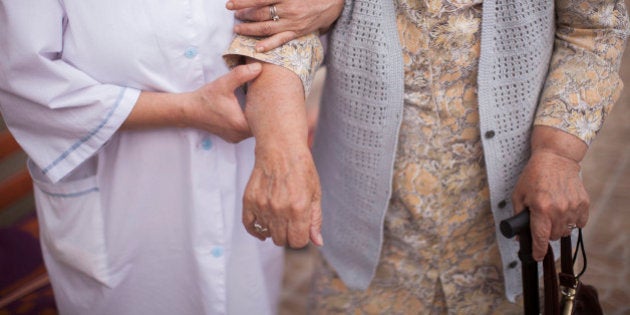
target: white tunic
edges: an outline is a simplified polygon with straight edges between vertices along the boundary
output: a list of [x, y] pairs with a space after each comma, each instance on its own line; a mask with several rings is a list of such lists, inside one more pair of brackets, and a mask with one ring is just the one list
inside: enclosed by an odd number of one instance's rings
[[282, 249], [248, 236], [241, 224], [241, 198], [253, 164], [253, 139], [236, 145], [226, 143], [216, 136], [198, 130], [169, 128], [141, 131], [117, 131], [135, 104], [140, 90], [175, 92], [191, 91], [227, 72], [221, 54], [231, 40], [233, 17], [224, 7], [224, 0], [157, 1], [127, 0], [1, 0], [0, 5], [0, 110], [10, 130], [30, 157], [29, 167], [35, 180], [35, 190], [44, 256], [61, 314], [275, 314], [282, 271]]

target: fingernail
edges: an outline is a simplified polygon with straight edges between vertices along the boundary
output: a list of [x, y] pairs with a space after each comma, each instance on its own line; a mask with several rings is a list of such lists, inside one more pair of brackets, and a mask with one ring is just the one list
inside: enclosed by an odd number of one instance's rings
[[262, 46], [256, 46], [255, 48], [256, 52], [261, 53], [264, 51], [264, 47]]
[[261, 64], [256, 62], [257, 63], [252, 63], [248, 65], [250, 71], [255, 72], [257, 72], [261, 70]]
[[317, 233], [319, 234], [316, 234], [315, 239], [316, 239], [316, 243], [315, 245], [319, 246], [317, 247], [322, 247], [324, 244], [323, 238], [321, 234], [322, 233]]
[[232, 10], [234, 7], [234, 6], [233, 2], [229, 1], [226, 3], [226, 7], [228, 10]]

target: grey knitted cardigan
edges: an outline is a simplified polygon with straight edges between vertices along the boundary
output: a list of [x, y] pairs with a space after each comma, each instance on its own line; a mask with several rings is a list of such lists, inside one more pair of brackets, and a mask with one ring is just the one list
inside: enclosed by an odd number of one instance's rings
[[[349, 288], [365, 289], [373, 277], [379, 260], [383, 236], [383, 221], [390, 200], [394, 158], [403, 107], [403, 65], [393, 0], [347, 0], [342, 14], [329, 37], [327, 59], [327, 78], [324, 89], [319, 125], [314, 147], [314, 154], [322, 185], [323, 233], [326, 244], [321, 251]], [[484, 0], [483, 9], [478, 88], [480, 124], [493, 213], [496, 222], [513, 215], [510, 196], [517, 179], [529, 156], [529, 137], [540, 94], [546, 77], [553, 47], [555, 26], [553, 0]], [[501, 236], [497, 226], [497, 238], [504, 266], [506, 294], [511, 301], [522, 291], [520, 279], [521, 270], [517, 255], [518, 244]]]

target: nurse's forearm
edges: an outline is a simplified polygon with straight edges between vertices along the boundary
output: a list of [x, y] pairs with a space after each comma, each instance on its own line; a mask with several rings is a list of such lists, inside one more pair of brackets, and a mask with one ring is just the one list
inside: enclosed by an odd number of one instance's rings
[[129, 116], [122, 126], [125, 129], [139, 128], [188, 127], [203, 130], [215, 134], [229, 142], [237, 142], [249, 137], [251, 133], [243, 112], [234, 91], [240, 86], [260, 75], [261, 63], [253, 63], [236, 67], [232, 71], [214, 81], [203, 86], [195, 91], [184, 93], [166, 93], [142, 92]]
[[234, 87], [226, 94], [204, 87], [197, 91], [177, 94], [167, 93], [142, 92], [131, 113], [123, 124], [122, 129], [143, 129], [173, 127], [182, 128], [193, 128], [214, 134], [231, 143], [236, 143], [252, 136], [243, 112], [233, 92], [236, 87]]
[[183, 94], [165, 93], [150, 92], [142, 91], [134, 107], [122, 126], [123, 129], [139, 129], [150, 128], [173, 127], [185, 127], [187, 119], [186, 106], [186, 98]]

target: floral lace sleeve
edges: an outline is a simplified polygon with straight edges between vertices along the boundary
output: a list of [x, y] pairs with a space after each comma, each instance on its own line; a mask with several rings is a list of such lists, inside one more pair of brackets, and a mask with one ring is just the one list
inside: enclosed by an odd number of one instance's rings
[[316, 71], [322, 62], [324, 53], [322, 44], [316, 33], [312, 33], [291, 41], [273, 50], [263, 53], [256, 52], [255, 45], [260, 38], [237, 35], [235, 36], [228, 49], [224, 52], [223, 56], [228, 66], [233, 67], [244, 62], [244, 57], [248, 57], [287, 68], [297, 74], [301, 80], [304, 88], [305, 97], [309, 95], [312, 82]]
[[588, 144], [593, 140], [620, 94], [623, 84], [618, 73], [629, 30], [629, 25], [627, 11], [623, 0], [608, 1], [596, 0], [556, 0], [557, 25], [555, 45], [548, 76], [545, 85], [536, 117], [535, 124], [555, 127], [578, 137]]

